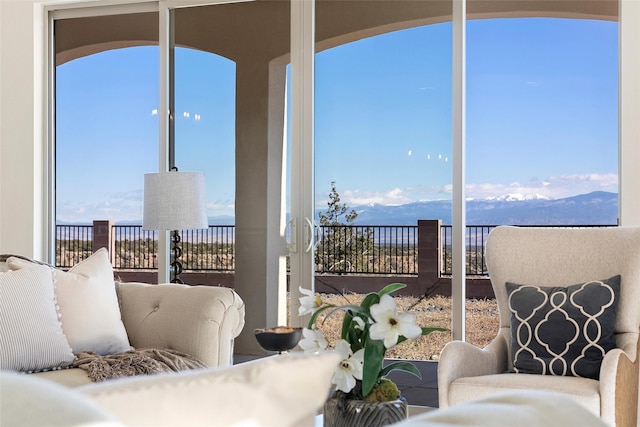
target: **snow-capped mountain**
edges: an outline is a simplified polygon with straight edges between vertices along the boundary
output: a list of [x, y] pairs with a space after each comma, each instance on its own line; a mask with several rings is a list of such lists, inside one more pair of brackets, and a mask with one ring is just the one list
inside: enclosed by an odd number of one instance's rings
[[525, 195], [517, 193], [510, 193], [501, 196], [495, 197], [490, 197], [485, 200], [490, 201], [505, 201], [509, 202], [514, 201], [541, 200], [549, 200], [548, 198], [539, 194], [529, 195]]
[[[548, 199], [541, 196], [524, 196], [512, 194], [485, 200], [469, 200], [466, 204], [467, 225], [496, 225], [501, 224], [524, 225], [611, 225], [617, 223], [618, 209], [618, 194], [606, 192], [594, 192], [561, 199]], [[451, 224], [451, 201], [424, 201], [395, 206], [374, 205], [352, 206], [359, 213], [355, 223], [362, 225], [415, 225], [418, 219], [441, 219], [444, 224]]]

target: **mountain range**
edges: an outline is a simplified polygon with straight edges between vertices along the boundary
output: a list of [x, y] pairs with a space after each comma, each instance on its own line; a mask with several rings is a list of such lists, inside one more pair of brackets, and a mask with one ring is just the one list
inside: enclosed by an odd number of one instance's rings
[[[547, 199], [538, 195], [529, 197], [513, 194], [482, 200], [469, 200], [466, 204], [466, 223], [472, 225], [607, 225], [616, 225], [618, 216], [618, 194], [600, 191], [558, 199]], [[394, 206], [374, 204], [350, 207], [358, 213], [355, 225], [416, 225], [417, 219], [441, 219], [443, 224], [451, 224], [452, 208], [452, 201], [423, 201]]]
[[[617, 224], [618, 210], [618, 193], [597, 191], [591, 193], [558, 199], [548, 199], [539, 195], [529, 196], [510, 194], [483, 200], [469, 200], [466, 204], [466, 223], [470, 225], [611, 225]], [[444, 201], [424, 201], [392, 206], [379, 204], [351, 206], [358, 214], [354, 225], [416, 225], [418, 219], [441, 219], [443, 224], [451, 224], [452, 202]], [[209, 217], [209, 225], [234, 225], [234, 216]], [[140, 225], [141, 221], [118, 221], [117, 225]], [[59, 220], [58, 225], [71, 224]], [[321, 208], [316, 214], [323, 212]], [[86, 223], [73, 223], [77, 225]]]

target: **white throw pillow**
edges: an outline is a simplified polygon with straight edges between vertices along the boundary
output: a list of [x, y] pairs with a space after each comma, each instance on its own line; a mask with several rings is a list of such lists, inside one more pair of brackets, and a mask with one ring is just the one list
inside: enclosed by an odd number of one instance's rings
[[312, 425], [314, 417], [321, 409], [329, 394], [332, 375], [339, 361], [339, 356], [332, 351], [315, 355], [301, 354], [274, 356], [221, 369], [209, 369], [143, 377], [136, 377], [82, 386], [76, 390], [87, 395], [127, 425], [164, 426], [252, 426], [276, 426], [280, 427]]
[[90, 399], [78, 393], [73, 389], [36, 376], [5, 372], [0, 372], [0, 412], [3, 426], [25, 427], [32, 426], [67, 427], [125, 427], [121, 423]]
[[68, 366], [75, 358], [62, 329], [56, 303], [51, 269], [44, 266], [35, 266], [26, 270], [4, 272], [0, 273], [0, 369], [32, 372]]
[[[54, 268], [54, 276], [57, 300], [60, 307], [61, 318], [63, 330], [74, 353], [85, 351], [92, 351], [101, 355], [113, 354], [131, 350], [127, 334], [122, 321], [115, 286], [112, 267], [109, 259], [108, 252], [105, 248], [102, 248], [66, 272]], [[11, 269], [32, 268], [35, 264], [12, 256], [7, 261]]]

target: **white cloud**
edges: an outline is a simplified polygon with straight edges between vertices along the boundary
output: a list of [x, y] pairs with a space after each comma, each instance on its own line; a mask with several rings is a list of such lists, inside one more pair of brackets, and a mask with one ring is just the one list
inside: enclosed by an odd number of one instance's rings
[[[367, 205], [371, 204], [394, 205], [398, 205], [412, 202], [413, 200], [405, 193], [407, 192], [397, 187], [384, 191], [373, 191], [345, 190], [341, 195], [341, 200], [349, 206]], [[321, 208], [326, 206], [326, 200], [318, 203]]]
[[207, 211], [209, 216], [233, 216], [235, 213], [235, 205], [234, 201], [226, 200], [216, 200], [207, 202]]
[[[509, 195], [520, 198], [538, 198], [557, 199], [598, 191], [618, 192], [617, 174], [593, 174], [560, 175], [543, 179], [533, 179], [527, 182], [487, 183], [471, 183], [466, 186], [466, 199], [481, 200]], [[419, 201], [450, 200], [452, 193], [452, 184], [433, 185], [398, 187], [381, 191], [366, 191], [349, 189], [340, 192], [342, 202], [350, 206], [355, 206], [372, 204], [393, 205], [404, 204]], [[322, 209], [326, 207], [326, 200], [318, 200], [317, 208]]]
[[516, 193], [525, 196], [532, 196], [539, 195], [551, 199], [555, 199], [573, 196], [573, 195], [589, 193], [595, 191], [618, 192], [618, 175], [613, 173], [603, 174], [592, 173], [587, 174], [561, 175], [547, 178], [543, 180], [536, 179], [525, 183], [519, 182], [514, 182], [506, 184], [502, 183], [490, 183], [468, 184], [466, 187], [466, 194], [468, 198], [481, 199]]
[[123, 221], [140, 221], [142, 218], [142, 189], [128, 191], [109, 194], [98, 200], [94, 199], [87, 199], [59, 202], [56, 208], [56, 215], [58, 220], [66, 222], [77, 223], [82, 223], [91, 222], [94, 220], [112, 220], [116, 222]]

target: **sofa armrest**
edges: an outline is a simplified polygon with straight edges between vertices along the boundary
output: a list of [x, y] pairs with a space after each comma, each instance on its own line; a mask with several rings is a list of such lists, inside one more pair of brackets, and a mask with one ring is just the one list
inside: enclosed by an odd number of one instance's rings
[[172, 349], [186, 353], [197, 358], [210, 367], [221, 367], [233, 365], [233, 341], [240, 333], [244, 325], [245, 308], [242, 299], [232, 289], [223, 287], [195, 286], [172, 284], [154, 285], [139, 283], [124, 283], [116, 282], [122, 317], [131, 345], [136, 348], [157, 348]]
[[500, 333], [488, 346], [482, 349], [463, 341], [453, 341], [446, 344], [441, 353], [438, 365], [438, 385], [439, 407], [444, 408], [449, 406], [449, 385], [458, 378], [497, 374], [505, 372], [507, 368], [507, 345]]

